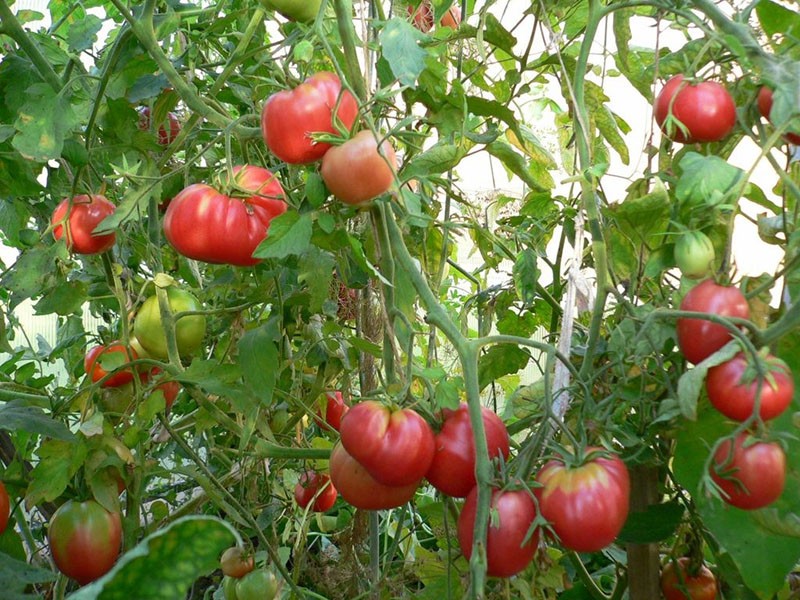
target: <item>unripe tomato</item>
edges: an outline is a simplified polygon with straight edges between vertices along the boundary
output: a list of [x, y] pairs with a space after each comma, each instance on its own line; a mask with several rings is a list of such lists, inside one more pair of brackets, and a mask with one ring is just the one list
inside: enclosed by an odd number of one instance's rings
[[301, 508], [306, 508], [313, 500], [312, 510], [316, 512], [325, 512], [334, 506], [338, 494], [328, 475], [311, 470], [302, 473], [294, 490], [294, 496], [297, 503]]
[[[725, 87], [714, 81], [705, 81], [694, 84], [685, 81], [683, 75], [676, 75], [667, 82], [657, 97], [655, 107], [655, 118], [658, 125], [670, 139], [683, 144], [718, 141], [727, 136], [736, 125], [736, 107], [732, 97]], [[673, 121], [667, 122], [668, 116], [672, 117]]]
[[236, 589], [236, 600], [272, 600], [277, 597], [282, 586], [282, 582], [277, 577], [271, 570], [259, 569], [251, 572], [237, 580]]
[[102, 195], [79, 195], [69, 199], [62, 200], [53, 212], [51, 220], [54, 238], [60, 241], [64, 236], [68, 250], [74, 253], [88, 255], [101, 253], [110, 249], [115, 243], [115, 232], [95, 236], [93, 232], [100, 222], [115, 212], [115, 206]]
[[677, 266], [685, 277], [696, 279], [706, 277], [713, 269], [715, 257], [715, 249], [709, 237], [701, 231], [689, 231], [682, 234], [675, 243], [674, 256]]
[[[167, 115], [167, 122], [159, 124], [158, 133], [158, 143], [162, 146], [167, 146], [175, 140], [179, 134], [181, 129], [180, 121], [175, 113], [169, 112]], [[150, 108], [146, 106], [142, 106], [137, 109], [140, 115], [138, 126], [141, 131], [149, 131], [151, 127], [151, 112]]]
[[239, 580], [240, 579], [228, 576], [224, 576], [222, 580], [222, 586], [224, 598], [226, 600], [238, 600], [236, 589]]
[[711, 477], [723, 492], [723, 501], [742, 510], [754, 510], [767, 506], [779, 498], [785, 486], [786, 457], [781, 445], [775, 442], [759, 441], [747, 432], [742, 432], [736, 438], [734, 443], [729, 437], [719, 445], [714, 455], [710, 471]]
[[267, 9], [274, 10], [291, 20], [301, 22], [309, 22], [314, 20], [319, 12], [321, 4], [321, 0], [261, 0], [261, 2]]
[[255, 564], [254, 555], [243, 548], [238, 546], [234, 546], [225, 550], [222, 555], [220, 561], [221, 569], [224, 575], [234, 578], [240, 578], [254, 570]]
[[[157, 297], [153, 295], [146, 299], [138, 311], [134, 320], [133, 331], [135, 336], [148, 353], [157, 358], [167, 359], [167, 342]], [[204, 315], [200, 314], [181, 316], [176, 323], [175, 332], [178, 350], [181, 356], [189, 355], [199, 348], [205, 335], [206, 327], [206, 320]], [[174, 314], [186, 311], [198, 311], [202, 309], [200, 302], [189, 292], [175, 286], [171, 286], [166, 289], [170, 308]]]
[[[765, 86], [760, 89], [757, 99], [757, 104], [761, 115], [769, 121], [771, 122], [770, 115], [773, 102], [773, 94], [772, 90]], [[790, 143], [796, 145], [800, 145], [800, 134], [789, 132], [784, 135], [784, 138]]]
[[378, 142], [370, 130], [362, 130], [344, 144], [330, 149], [323, 158], [320, 174], [329, 190], [339, 199], [347, 204], [356, 205], [364, 204], [388, 191], [393, 184], [397, 167], [396, 153], [388, 140], [384, 140], [379, 149]]
[[10, 498], [4, 483], [0, 480], [0, 534], [4, 533], [7, 527], [10, 516]]
[[717, 582], [715, 577], [705, 564], [701, 564], [698, 571], [694, 573], [689, 573], [690, 557], [681, 557], [676, 561], [670, 560], [662, 569], [660, 580], [660, 586], [665, 600], [715, 600], [717, 596]]
[[130, 367], [119, 371], [119, 367], [138, 358], [136, 352], [131, 348], [124, 345], [120, 342], [116, 341], [104, 346], [95, 346], [86, 353], [84, 360], [84, 370], [90, 377], [92, 382], [96, 383], [114, 371], [116, 372], [102, 383], [102, 387], [117, 387], [133, 381], [134, 373]]
[[61, 506], [52, 517], [48, 530], [48, 540], [53, 559], [59, 570], [82, 585], [92, 582], [108, 572], [114, 565], [119, 555], [122, 532], [120, 515], [108, 511], [94, 500], [79, 502], [71, 500]]

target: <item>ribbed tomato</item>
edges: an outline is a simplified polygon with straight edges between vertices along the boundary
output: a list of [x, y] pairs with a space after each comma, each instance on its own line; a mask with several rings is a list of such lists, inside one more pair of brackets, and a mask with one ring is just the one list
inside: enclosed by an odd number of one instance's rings
[[258, 245], [266, 238], [271, 220], [287, 210], [282, 188], [275, 175], [266, 169], [250, 165], [233, 167], [233, 180], [224, 182], [226, 193], [206, 184], [193, 184], [183, 190], [170, 202], [165, 215], [163, 225], [166, 238], [179, 253], [190, 258], [211, 263], [220, 263], [238, 266], [252, 266], [260, 261], [252, 256]]
[[779, 498], [783, 491], [785, 483], [786, 457], [781, 445], [775, 442], [760, 441], [744, 431], [736, 437], [735, 443], [728, 437], [718, 447], [714, 455], [710, 471], [712, 479], [721, 488], [723, 499], [726, 503], [744, 510], [752, 510], [765, 507]]
[[341, 81], [336, 74], [323, 71], [312, 76], [294, 89], [278, 92], [269, 97], [262, 111], [261, 121], [262, 133], [266, 144], [272, 153], [285, 162], [292, 164], [306, 164], [320, 159], [332, 147], [327, 143], [315, 142], [310, 135], [314, 133], [336, 134], [334, 123], [338, 122], [344, 130], [348, 130], [352, 128], [358, 114], [358, 107], [355, 97], [348, 91], [342, 89]]
[[115, 232], [95, 236], [93, 232], [100, 222], [115, 212], [115, 206], [103, 196], [98, 194], [90, 196], [86, 195], [79, 195], [69, 199], [62, 200], [53, 212], [51, 220], [54, 238], [59, 241], [64, 237], [68, 249], [74, 253], [87, 255], [101, 253], [110, 249], [116, 242]]

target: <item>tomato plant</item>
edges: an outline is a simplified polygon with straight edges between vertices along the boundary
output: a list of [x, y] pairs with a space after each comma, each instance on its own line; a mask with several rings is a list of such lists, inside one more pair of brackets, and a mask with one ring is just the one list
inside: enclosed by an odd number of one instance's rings
[[[435, 437], [435, 451], [434, 458], [426, 474], [426, 479], [437, 489], [443, 493], [455, 497], [466, 497], [476, 484], [475, 473], [475, 459], [476, 453], [473, 432], [467, 404], [462, 403], [457, 410], [444, 410], [444, 421], [440, 430]], [[502, 456], [504, 460], [508, 458], [510, 450], [508, 433], [504, 423], [494, 412], [485, 407], [481, 407], [483, 422], [490, 458]]]
[[[168, 112], [166, 119], [166, 123], [160, 123], [157, 131], [158, 143], [162, 146], [167, 146], [175, 140], [181, 131], [181, 124], [176, 114], [172, 112]], [[152, 125], [151, 120], [151, 112], [150, 108], [146, 106], [138, 107], [139, 119], [138, 126], [140, 130], [149, 131]]]
[[[589, 458], [582, 464], [575, 466], [568, 465], [562, 458], [553, 459], [544, 465], [535, 479], [542, 486], [535, 489], [542, 516], [550, 523], [562, 546], [580, 552], [596, 552], [612, 543], [621, 530], [628, 516], [630, 483], [628, 471], [624, 463], [618, 456], [601, 454], [602, 450], [598, 448], [588, 448]], [[593, 510], [587, 510], [586, 506], [591, 506]]]
[[707, 566], [701, 563], [695, 572], [691, 572], [690, 557], [682, 557], [675, 560], [671, 560], [664, 565], [660, 578], [660, 587], [665, 600], [713, 600], [717, 598], [717, 581], [715, 576]]
[[371, 476], [384, 485], [397, 486], [416, 485], [422, 480], [432, 463], [435, 451], [434, 435], [428, 423], [417, 413], [410, 409], [393, 410], [376, 401], [363, 401], [352, 407], [342, 419], [340, 429], [342, 445], [352, 457], [362, 465]]
[[312, 137], [313, 133], [335, 134], [337, 124], [348, 131], [355, 122], [358, 112], [356, 100], [349, 91], [342, 89], [341, 82], [336, 74], [324, 71], [315, 74], [293, 89], [278, 92], [269, 97], [262, 110], [261, 121], [262, 134], [266, 144], [272, 153], [283, 161], [292, 164], [303, 164], [316, 161], [323, 157], [331, 147], [328, 143], [315, 141]]
[[739, 353], [732, 359], [708, 370], [706, 381], [706, 389], [711, 404], [724, 415], [737, 421], [744, 421], [753, 416], [758, 396], [760, 419], [765, 420], [773, 419], [783, 413], [792, 401], [795, 387], [791, 371], [784, 361], [770, 355], [766, 357], [762, 366], [767, 372], [765, 377], [759, 377], [756, 366], [746, 358], [743, 353]]
[[86, 353], [84, 360], [84, 370], [94, 384], [108, 376], [110, 372], [115, 372], [100, 384], [104, 387], [117, 387], [133, 381], [134, 371], [129, 367], [119, 371], [119, 367], [139, 358], [134, 350], [117, 341], [104, 346], [95, 346]]
[[328, 475], [311, 470], [301, 473], [299, 480], [294, 489], [294, 494], [295, 500], [300, 507], [305, 508], [312, 503], [312, 510], [316, 512], [325, 512], [331, 508], [335, 503], [338, 494]]
[[318, 405], [315, 414], [315, 422], [321, 427], [327, 427], [339, 432], [342, 418], [350, 408], [345, 402], [341, 391], [326, 392], [322, 401], [322, 406]]
[[388, 191], [393, 184], [397, 167], [395, 150], [387, 139], [379, 145], [373, 133], [367, 130], [362, 130], [343, 144], [330, 149], [323, 158], [320, 173], [328, 189], [339, 199], [347, 204], [356, 205], [364, 204]]
[[715, 259], [715, 249], [707, 235], [700, 231], [687, 231], [679, 236], [674, 249], [674, 255], [677, 266], [685, 277], [696, 279], [703, 278], [709, 275], [713, 268]]
[[686, 80], [683, 75], [676, 75], [665, 84], [657, 97], [655, 107], [655, 118], [657, 123], [668, 137], [674, 141], [686, 144], [690, 143], [719, 141], [727, 136], [736, 125], [736, 107], [732, 97], [725, 87], [715, 81], [702, 81], [694, 84]]
[[222, 572], [226, 576], [234, 578], [240, 578], [254, 570], [255, 562], [253, 554], [244, 548], [237, 546], [233, 546], [224, 551], [220, 559], [220, 564]]
[[223, 185], [229, 192], [222, 192], [207, 184], [192, 184], [179, 193], [168, 205], [163, 222], [165, 236], [172, 246], [181, 254], [187, 257], [212, 263], [220, 263], [238, 266], [252, 266], [260, 261], [251, 256], [258, 245], [267, 237], [270, 224], [275, 217], [285, 212], [287, 207], [282, 188], [275, 175], [267, 169], [250, 165], [237, 166], [232, 169], [233, 178]]
[[380, 483], [355, 459], [350, 455], [341, 443], [337, 443], [332, 450], [330, 458], [330, 478], [333, 485], [345, 501], [357, 508], [368, 510], [380, 510], [398, 507], [408, 502], [414, 495], [418, 487], [418, 482], [400, 486], [391, 486]]
[[[487, 574], [496, 577], [510, 577], [525, 569], [532, 560], [537, 550], [539, 539], [539, 529], [531, 530], [537, 515], [536, 507], [532, 494], [527, 490], [502, 490], [494, 488], [491, 492], [490, 511], [494, 515], [490, 520], [486, 542]], [[462, 552], [469, 561], [472, 553], [473, 537], [477, 506], [477, 488], [473, 488], [467, 497], [457, 522], [457, 535]]]
[[[757, 104], [760, 114], [765, 118], [771, 122], [770, 115], [772, 109], [773, 99], [773, 93], [771, 89], [765, 86], [760, 88], [757, 98]], [[790, 143], [796, 145], [800, 145], [800, 134], [791, 132], [787, 132], [783, 137]]]
[[746, 510], [752, 510], [765, 507], [778, 499], [783, 491], [785, 483], [786, 459], [784, 451], [779, 443], [761, 441], [744, 432], [736, 436], [735, 441], [727, 438], [721, 442], [714, 454], [710, 469], [711, 477], [721, 490], [723, 500], [730, 505]]
[[9, 494], [4, 483], [0, 480], [0, 534], [4, 533], [7, 527], [10, 516], [11, 507]]
[[[681, 301], [680, 310], [707, 313], [725, 317], [748, 319], [750, 315], [747, 300], [738, 288], [719, 285], [711, 279], [707, 279], [693, 287]], [[697, 364], [721, 348], [732, 339], [731, 333], [722, 325], [703, 319], [679, 318], [676, 325], [677, 329], [678, 345], [687, 361]]]
[[115, 213], [116, 207], [102, 195], [79, 195], [70, 199], [66, 198], [59, 203], [52, 214], [51, 223], [53, 230], [53, 234], [56, 240], [64, 239], [68, 249], [76, 254], [98, 254], [108, 250], [116, 243], [116, 236], [114, 232], [99, 235], [93, 233], [99, 224], [107, 217]]
[[[147, 298], [137, 312], [133, 326], [133, 331], [140, 344], [154, 357], [167, 359], [167, 341], [162, 322], [157, 296], [153, 295]], [[204, 315], [200, 314], [178, 316], [175, 325], [175, 334], [179, 354], [183, 356], [191, 354], [199, 348], [205, 335], [206, 327], [206, 320]], [[168, 286], [166, 290], [170, 308], [174, 316], [178, 313], [188, 311], [199, 311], [203, 309], [197, 298], [187, 291], [175, 286]]]
[[278, 596], [281, 588], [281, 583], [276, 576], [271, 570], [263, 569], [259, 569], [251, 572], [236, 581], [236, 600], [272, 600]]
[[99, 578], [111, 569], [119, 556], [122, 533], [120, 514], [108, 511], [93, 499], [82, 502], [69, 500], [56, 511], [50, 521], [47, 534], [53, 561], [62, 573], [84, 585]]

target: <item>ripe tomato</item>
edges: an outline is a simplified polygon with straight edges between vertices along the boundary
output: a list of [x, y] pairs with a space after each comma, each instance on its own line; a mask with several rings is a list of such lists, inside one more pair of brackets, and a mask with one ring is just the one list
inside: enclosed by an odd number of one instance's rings
[[[658, 125], [667, 136], [674, 141], [685, 144], [700, 142], [708, 142], [721, 140], [731, 132], [736, 123], [736, 107], [732, 97], [725, 87], [716, 82], [710, 81], [700, 82], [695, 84], [684, 81], [684, 75], [676, 75], [667, 82], [656, 99], [655, 118]], [[673, 121], [666, 123], [669, 115], [683, 126], [680, 126]]]
[[337, 492], [328, 475], [311, 470], [302, 473], [294, 490], [294, 496], [297, 503], [301, 508], [305, 508], [313, 501], [312, 510], [316, 512], [325, 512], [333, 506], [337, 497]]
[[[692, 288], [683, 299], [680, 305], [680, 310], [708, 313], [726, 317], [749, 319], [749, 307], [745, 298], [738, 288], [718, 285], [711, 279], [707, 279]], [[678, 345], [685, 358], [693, 364], [697, 364], [721, 348], [732, 339], [730, 332], [723, 326], [704, 319], [679, 318], [676, 325], [677, 329]]]
[[715, 249], [709, 237], [701, 231], [689, 231], [682, 234], [675, 243], [674, 256], [676, 263], [684, 276], [693, 279], [699, 279], [707, 276], [713, 268], [715, 259]]
[[278, 596], [282, 585], [282, 583], [272, 571], [264, 569], [260, 569], [251, 572], [237, 580], [236, 589], [236, 600], [272, 600]]
[[342, 498], [354, 507], [366, 510], [378, 510], [398, 507], [408, 502], [414, 495], [418, 487], [419, 481], [403, 486], [390, 486], [382, 484], [375, 480], [360, 463], [350, 456], [341, 443], [337, 443], [333, 448], [330, 458], [330, 479]]
[[0, 534], [4, 533], [7, 527], [10, 516], [10, 508], [11, 508], [9, 495], [3, 482], [0, 480]]
[[752, 510], [764, 507], [775, 501], [782, 493], [785, 482], [786, 456], [779, 443], [759, 441], [746, 432], [737, 435], [732, 449], [732, 441], [729, 437], [721, 443], [715, 452], [710, 470], [711, 477], [723, 492], [723, 500], [730, 505], [746, 510]]
[[[773, 91], [767, 87], [762, 87], [759, 92], [757, 99], [757, 104], [761, 115], [769, 121], [773, 101]], [[800, 134], [789, 132], [784, 135], [784, 138], [790, 143], [796, 145], [800, 145]]]
[[240, 578], [253, 570], [255, 566], [254, 555], [243, 548], [238, 546], [234, 546], [225, 550], [220, 558], [221, 569], [224, 575], [235, 578]]
[[[617, 456], [596, 455], [580, 466], [567, 466], [562, 459], [554, 459], [545, 464], [536, 479], [542, 486], [534, 490], [538, 499], [542, 516], [550, 522], [563, 547], [580, 552], [596, 552], [612, 543], [622, 528], [628, 515], [630, 483], [628, 471], [622, 460]], [[587, 448], [587, 452], [599, 451], [599, 448]]]
[[[725, 416], [740, 422], [752, 417], [755, 407], [759, 379], [755, 366], [751, 365], [743, 353], [739, 353], [732, 359], [707, 371], [706, 388], [711, 404]], [[760, 404], [759, 413], [762, 420], [772, 419], [782, 414], [791, 402], [794, 395], [794, 381], [788, 365], [779, 358], [770, 355], [766, 358], [765, 365], [769, 369], [767, 378], [761, 379]]]
[[337, 133], [333, 123], [338, 120], [343, 128], [348, 130], [352, 128], [358, 113], [358, 106], [355, 98], [348, 90], [343, 90], [338, 76], [330, 72], [319, 72], [294, 89], [278, 92], [269, 97], [263, 108], [261, 118], [262, 133], [266, 144], [272, 153], [285, 162], [292, 164], [306, 164], [320, 159], [330, 149], [330, 144], [317, 142], [312, 139], [311, 134], [317, 132], [332, 134]]
[[[167, 343], [159, 307], [157, 296], [153, 295], [146, 299], [138, 311], [134, 320], [133, 329], [134, 335], [147, 352], [156, 358], [167, 359]], [[206, 327], [206, 320], [203, 314], [181, 316], [176, 323], [176, 339], [179, 352], [181, 356], [189, 355], [199, 348], [205, 335]], [[169, 305], [174, 314], [186, 311], [197, 311], [202, 309], [200, 302], [189, 292], [171, 285], [167, 290]]]
[[122, 534], [120, 514], [109, 512], [94, 500], [79, 502], [71, 500], [61, 506], [52, 517], [48, 530], [48, 540], [53, 559], [59, 570], [82, 585], [89, 583], [99, 578], [110, 570], [119, 556]]
[[[181, 128], [180, 121], [175, 113], [169, 112], [167, 115], [167, 122], [159, 124], [158, 133], [158, 143], [162, 146], [167, 146], [175, 140], [180, 132]], [[151, 112], [150, 108], [146, 106], [142, 106], [137, 109], [139, 113], [139, 119], [138, 126], [141, 131], [149, 131], [151, 127]]]
[[51, 218], [54, 238], [59, 241], [65, 236], [67, 248], [72, 252], [86, 255], [102, 253], [110, 249], [115, 243], [115, 233], [96, 235], [92, 233], [99, 223], [115, 212], [115, 206], [102, 195], [77, 195], [70, 200], [66, 198], [60, 202], [54, 211]]
[[97, 382], [104, 378], [112, 371], [117, 371], [102, 383], [102, 387], [117, 387], [133, 381], [134, 373], [130, 367], [119, 371], [119, 367], [139, 358], [132, 348], [124, 346], [121, 342], [116, 341], [104, 346], [95, 346], [86, 353], [84, 360], [84, 367], [86, 374], [90, 376], [92, 382]]
[[[435, 437], [435, 453], [433, 461], [426, 474], [427, 480], [437, 489], [443, 493], [453, 497], [466, 497], [476, 484], [475, 471], [476, 453], [469, 413], [467, 404], [462, 403], [457, 410], [444, 410], [445, 418], [441, 430]], [[482, 406], [483, 423], [486, 435], [490, 459], [502, 454], [505, 460], [509, 455], [509, 436], [503, 421], [492, 411]]]
[[376, 401], [364, 401], [351, 408], [342, 419], [340, 429], [342, 445], [353, 458], [361, 464], [372, 477], [382, 484], [390, 486], [404, 486], [418, 483], [424, 477], [432, 462], [435, 451], [434, 435], [429, 425], [421, 416], [411, 409], [402, 409], [394, 411]]
[[[159, 390], [164, 397], [166, 406], [166, 411], [168, 414], [181, 389], [180, 383], [174, 380], [167, 380], [162, 383], [158, 383], [153, 389], [153, 391]], [[150, 380], [157, 380], [160, 373], [161, 373], [161, 369], [157, 367], [153, 367], [147, 375]]]
[[715, 577], [705, 564], [701, 564], [699, 570], [693, 574], [689, 573], [690, 557], [681, 557], [677, 561], [671, 560], [663, 567], [660, 579], [660, 587], [665, 600], [715, 600], [717, 596], [717, 582]]
[[190, 258], [207, 262], [245, 266], [257, 264], [261, 260], [252, 257], [254, 250], [266, 238], [271, 221], [287, 209], [282, 188], [275, 175], [268, 170], [260, 167], [248, 165], [233, 167], [233, 181], [228, 181], [224, 187], [231, 189], [231, 195], [219, 191], [214, 187], [204, 184], [192, 184], [175, 196], [168, 206], [164, 217], [163, 226], [166, 238], [179, 253]]
[[[537, 528], [528, 538], [528, 533], [537, 515], [536, 506], [533, 498], [528, 490], [507, 490], [491, 489], [490, 518], [486, 544], [487, 564], [487, 574], [496, 577], [509, 577], [525, 569], [532, 560], [538, 547], [539, 533]], [[467, 497], [457, 522], [457, 535], [462, 552], [468, 561], [472, 555], [473, 536], [477, 507], [477, 487], [473, 487]]]
[[379, 151], [377, 141], [371, 131], [362, 130], [344, 144], [330, 149], [323, 158], [320, 174], [329, 190], [338, 198], [347, 204], [358, 205], [373, 199], [389, 190], [394, 181], [397, 164], [395, 152], [388, 140], [384, 140]]
[[[430, 0], [423, 0], [419, 5], [416, 10], [411, 5], [407, 6], [407, 13], [412, 19], [412, 23], [416, 28], [425, 33], [430, 31], [433, 27], [434, 23], [434, 12]], [[447, 11], [440, 21], [440, 25], [452, 29], [457, 29], [461, 20], [461, 12], [457, 5], [453, 5]]]
[[267, 9], [274, 10], [291, 20], [301, 22], [309, 22], [315, 20], [320, 8], [321, 0], [260, 0]]
[[315, 417], [315, 421], [320, 427], [325, 429], [329, 428], [338, 431], [340, 430], [341, 420], [344, 415], [350, 408], [345, 402], [341, 391], [330, 391], [325, 393], [324, 408], [321, 409], [318, 403]]

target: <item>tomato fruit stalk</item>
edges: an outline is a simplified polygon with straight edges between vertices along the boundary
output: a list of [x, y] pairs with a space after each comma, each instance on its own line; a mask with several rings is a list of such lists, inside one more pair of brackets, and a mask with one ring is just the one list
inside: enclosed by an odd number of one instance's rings
[[721, 490], [723, 499], [726, 503], [744, 510], [752, 510], [765, 507], [779, 498], [785, 486], [786, 455], [779, 443], [759, 441], [746, 432], [742, 432], [733, 442], [730, 438], [724, 439], [715, 452], [710, 470], [711, 477]]
[[89, 255], [101, 253], [110, 249], [115, 243], [116, 237], [114, 232], [98, 235], [93, 233], [96, 227], [107, 217], [115, 213], [115, 206], [102, 195], [79, 195], [69, 199], [62, 200], [55, 209], [51, 218], [54, 238], [58, 241], [64, 238], [68, 249], [77, 254]]

